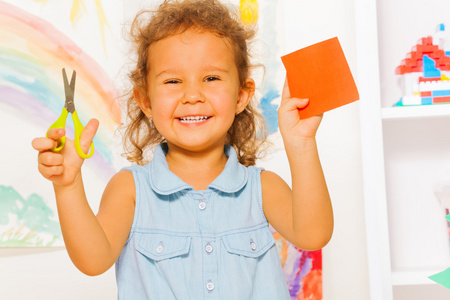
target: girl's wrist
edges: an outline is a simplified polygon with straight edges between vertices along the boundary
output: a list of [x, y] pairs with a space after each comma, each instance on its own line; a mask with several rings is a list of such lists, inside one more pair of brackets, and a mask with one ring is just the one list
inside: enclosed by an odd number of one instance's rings
[[313, 137], [294, 137], [290, 136], [289, 138], [283, 138], [285, 149], [292, 148], [308, 149], [308, 148], [312, 147], [316, 148], [316, 140], [315, 136]]
[[60, 184], [53, 182], [53, 186], [56, 193], [61, 192], [73, 192], [80, 188], [81, 187], [83, 187], [82, 177], [80, 172], [79, 172], [71, 183], [65, 184]]

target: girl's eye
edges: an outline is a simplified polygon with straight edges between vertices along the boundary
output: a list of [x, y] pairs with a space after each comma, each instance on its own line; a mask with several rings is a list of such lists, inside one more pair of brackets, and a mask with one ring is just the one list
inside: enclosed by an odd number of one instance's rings
[[176, 84], [181, 82], [179, 80], [171, 79], [172, 80], [168, 80], [163, 83], [165, 84]]
[[205, 79], [206, 83], [207, 82], [213, 81], [220, 80], [220, 78], [216, 76], [207, 76]]

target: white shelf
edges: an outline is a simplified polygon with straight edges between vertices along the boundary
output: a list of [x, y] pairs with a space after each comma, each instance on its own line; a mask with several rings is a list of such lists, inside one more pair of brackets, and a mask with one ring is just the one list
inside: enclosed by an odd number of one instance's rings
[[[431, 299], [450, 299], [445, 296], [437, 298], [434, 293], [424, 297], [430, 286], [438, 286], [428, 277], [446, 269], [437, 269], [440, 264], [449, 265], [447, 230], [442, 223], [429, 223], [425, 217], [438, 218], [440, 210], [432, 191], [432, 183], [447, 174], [450, 158], [448, 151], [450, 147], [450, 133], [441, 129], [450, 123], [450, 103], [418, 106], [388, 107], [396, 95], [400, 94], [399, 79], [393, 72], [405, 53], [400, 49], [410, 49], [411, 45], [435, 16], [432, 12], [437, 8], [430, 6], [424, 7], [419, 0], [405, 2], [398, 0], [373, 0], [369, 1], [355, 1], [358, 73], [358, 88], [360, 93], [361, 127], [361, 148], [363, 168], [364, 200], [365, 202], [370, 296], [370, 300]], [[407, 7], [409, 12], [431, 17], [416, 19], [414, 23], [404, 17], [398, 17]], [[421, 201], [415, 201], [409, 206], [403, 203], [420, 196]], [[420, 230], [412, 230], [409, 222], [416, 222]], [[420, 244], [421, 249], [409, 247]], [[420, 226], [423, 220], [428, 227]], [[401, 287], [395, 293], [393, 287]], [[399, 30], [393, 31], [393, 26]]]
[[444, 269], [440, 270], [415, 271], [392, 272], [392, 285], [395, 286], [418, 285], [433, 285], [438, 284], [427, 277], [438, 273], [443, 271]]
[[381, 115], [383, 120], [409, 119], [418, 118], [426, 118], [441, 117], [450, 116], [450, 104], [435, 104], [433, 105], [411, 106], [390, 107], [386, 107], [381, 109]]

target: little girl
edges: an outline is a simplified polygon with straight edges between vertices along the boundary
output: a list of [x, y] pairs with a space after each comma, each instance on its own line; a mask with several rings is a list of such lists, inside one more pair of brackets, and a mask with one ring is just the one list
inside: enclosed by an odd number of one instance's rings
[[[72, 141], [67, 140], [64, 149], [58, 153], [50, 151], [65, 133], [64, 129], [51, 129], [47, 137], [33, 140], [33, 147], [38, 150], [39, 172], [53, 183], [65, 245], [74, 264], [86, 275], [102, 274], [115, 263], [119, 299], [243, 299], [290, 299], [281, 268], [269, 223], [286, 239], [301, 249], [314, 250], [325, 246], [331, 237], [333, 229], [333, 213], [316, 146], [315, 135], [322, 118], [318, 116], [302, 120], [297, 112], [308, 104], [308, 100], [292, 98], [286, 81], [279, 110], [279, 125], [292, 173], [292, 190], [278, 175], [253, 166], [263, 144], [261, 118], [252, 102], [256, 83], [249, 77], [250, 67], [247, 43], [255, 34], [252, 30], [243, 26], [227, 7], [214, 0], [187, 0], [182, 2], [166, 0], [157, 11], [140, 13], [132, 25], [132, 36], [137, 47], [137, 63], [130, 76], [134, 89], [128, 100], [129, 123], [126, 132], [127, 157], [134, 165], [118, 172], [106, 186], [97, 217], [91, 210], [86, 198], [81, 175], [83, 160], [76, 152]], [[98, 127], [98, 120], [92, 120], [86, 125], [81, 138], [83, 149], [87, 151]], [[150, 162], [146, 160], [149, 150], [154, 154]]]

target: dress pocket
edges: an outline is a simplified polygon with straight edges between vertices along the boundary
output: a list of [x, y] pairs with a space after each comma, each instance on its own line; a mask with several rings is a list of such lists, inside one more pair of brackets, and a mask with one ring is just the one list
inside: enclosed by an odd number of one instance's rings
[[230, 234], [223, 237], [223, 241], [225, 248], [229, 253], [243, 256], [256, 258], [259, 257], [265, 253], [274, 245], [275, 241], [271, 232], [268, 227], [263, 227], [252, 231]]
[[185, 255], [189, 253], [191, 241], [190, 237], [171, 236], [171, 235], [155, 233], [147, 233], [140, 236], [137, 243], [136, 250], [145, 256], [155, 261], [159, 261]]

